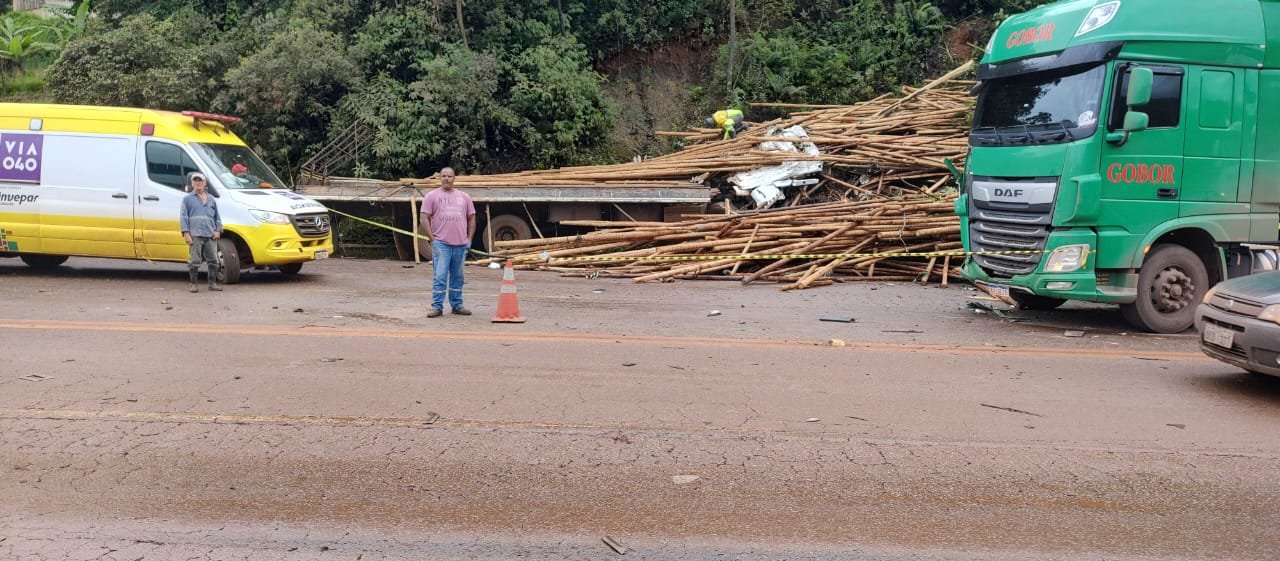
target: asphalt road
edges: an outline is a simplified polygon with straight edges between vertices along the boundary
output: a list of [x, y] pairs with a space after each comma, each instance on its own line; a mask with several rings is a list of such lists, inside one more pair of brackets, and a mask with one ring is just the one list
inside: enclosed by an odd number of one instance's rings
[[[601, 538], [608, 536], [640, 559], [1143, 559], [1277, 559], [1280, 551], [1280, 380], [1249, 375], [1199, 355], [1194, 334], [1156, 336], [1131, 333], [1114, 309], [1077, 303], [1051, 313], [1007, 312], [962, 285], [848, 284], [797, 292], [711, 281], [635, 285], [625, 280], [564, 278], [548, 273], [516, 273], [525, 325], [491, 325], [501, 272], [468, 267], [467, 303], [477, 315], [426, 319], [430, 269], [388, 261], [333, 260], [309, 264], [296, 279], [261, 270], [221, 293], [187, 294], [183, 265], [75, 259], [56, 271], [38, 272], [7, 258], [0, 271], [0, 560], [252, 559], [604, 559], [618, 556]], [[823, 315], [853, 316], [855, 323], [819, 322]]]

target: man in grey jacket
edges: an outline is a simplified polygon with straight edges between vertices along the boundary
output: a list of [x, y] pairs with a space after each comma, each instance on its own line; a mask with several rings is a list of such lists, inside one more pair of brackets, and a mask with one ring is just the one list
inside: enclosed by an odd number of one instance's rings
[[188, 180], [193, 191], [182, 199], [180, 218], [180, 226], [184, 240], [189, 246], [189, 260], [190, 292], [195, 293], [199, 291], [197, 286], [198, 272], [201, 261], [207, 263], [208, 284], [210, 291], [222, 291], [217, 281], [219, 266], [217, 254], [217, 242], [222, 232], [222, 223], [215, 199], [208, 193], [206, 177], [199, 173], [191, 173]]

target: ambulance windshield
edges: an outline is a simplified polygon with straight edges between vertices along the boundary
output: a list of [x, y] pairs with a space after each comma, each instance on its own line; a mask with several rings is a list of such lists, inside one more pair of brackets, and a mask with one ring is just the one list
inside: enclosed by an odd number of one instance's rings
[[232, 189], [262, 189], [285, 188], [287, 187], [256, 154], [245, 146], [225, 144], [199, 143], [191, 143], [198, 156], [205, 161], [226, 187]]

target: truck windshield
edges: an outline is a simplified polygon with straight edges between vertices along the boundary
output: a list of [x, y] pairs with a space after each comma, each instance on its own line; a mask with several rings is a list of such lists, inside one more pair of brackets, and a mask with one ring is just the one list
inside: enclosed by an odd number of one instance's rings
[[194, 150], [209, 166], [214, 174], [218, 176], [224, 186], [231, 189], [255, 189], [286, 188], [286, 186], [253, 151], [244, 146], [227, 144], [192, 143]]
[[1105, 68], [1102, 64], [1083, 69], [1076, 67], [996, 79], [984, 84], [979, 99], [969, 143], [974, 146], [998, 146], [1063, 143], [1091, 136], [1096, 131], [1100, 118], [1100, 103], [1105, 75]]

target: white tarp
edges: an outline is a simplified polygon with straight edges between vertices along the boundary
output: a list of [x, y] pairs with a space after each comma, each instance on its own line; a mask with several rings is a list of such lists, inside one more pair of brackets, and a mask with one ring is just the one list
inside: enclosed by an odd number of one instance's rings
[[[819, 173], [823, 166], [822, 161], [787, 161], [780, 165], [764, 167], [734, 174], [729, 180], [738, 196], [751, 196], [759, 209], [767, 208], [783, 198], [782, 189], [791, 185], [795, 180]], [[769, 141], [759, 144], [760, 150], [802, 153], [814, 156], [822, 154], [813, 142], [793, 142]], [[768, 135], [799, 139], [808, 138], [807, 131], [799, 124], [779, 131], [775, 128], [768, 131]]]

